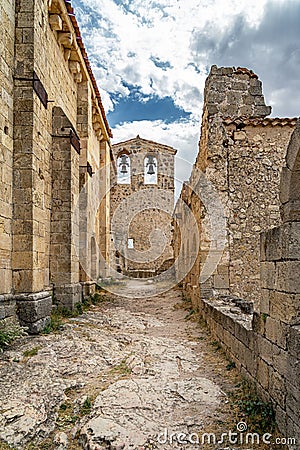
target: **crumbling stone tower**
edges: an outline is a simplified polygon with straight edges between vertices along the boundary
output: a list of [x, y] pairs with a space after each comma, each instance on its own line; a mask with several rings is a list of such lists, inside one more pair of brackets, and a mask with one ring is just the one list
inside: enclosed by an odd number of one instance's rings
[[174, 206], [174, 158], [176, 151], [172, 147], [137, 137], [133, 139], [118, 143], [112, 146], [113, 153], [116, 164], [116, 171], [111, 178], [111, 218], [112, 252], [113, 270], [129, 276], [140, 277], [154, 276], [168, 269], [173, 263], [173, 247], [172, 243], [173, 235], [172, 215]]

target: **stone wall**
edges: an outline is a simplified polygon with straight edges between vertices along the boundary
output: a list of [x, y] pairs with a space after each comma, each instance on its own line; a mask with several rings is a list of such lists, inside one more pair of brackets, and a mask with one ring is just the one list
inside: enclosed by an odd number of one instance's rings
[[[172, 218], [174, 206], [174, 156], [177, 152], [171, 147], [143, 139], [139, 137], [113, 145], [113, 153], [118, 167], [111, 179], [111, 211], [113, 246], [112, 256], [115, 260], [114, 269], [127, 275], [142, 277], [155, 275], [169, 268], [173, 262], [173, 229]], [[145, 183], [145, 169], [144, 164], [145, 158], [150, 155], [156, 158], [157, 182], [150, 184]], [[118, 182], [119, 158], [122, 154], [128, 156], [130, 160], [130, 178], [126, 184]], [[133, 239], [133, 248], [128, 248], [128, 239]]]
[[[2, 292], [11, 296], [16, 301], [20, 321], [33, 332], [40, 331], [48, 321], [52, 306], [52, 297], [60, 304], [71, 308], [82, 299], [82, 285], [87, 295], [100, 274], [98, 241], [104, 240], [107, 247], [106, 237], [100, 235], [101, 223], [108, 224], [107, 210], [101, 213], [98, 207], [99, 195], [102, 183], [106, 183], [105, 191], [109, 189], [110, 158], [109, 141], [111, 134], [104, 112], [99, 92], [86, 55], [76, 20], [69, 2], [61, 0], [21, 0], [9, 8], [5, 1], [0, 4], [10, 12], [9, 21], [5, 24], [11, 41], [7, 47], [13, 54], [2, 52], [7, 58], [6, 78], [1, 75], [1, 84], [6, 91], [14, 94], [14, 104], [2, 95], [10, 105], [10, 110], [3, 108], [3, 130], [9, 134], [4, 154], [11, 168], [5, 175], [10, 185], [6, 197], [1, 195], [1, 202], [6, 199], [7, 207], [2, 209], [6, 218], [11, 219], [11, 207], [13, 203], [13, 227], [1, 241], [6, 247], [6, 259], [0, 269], [6, 269], [4, 278], [6, 282]], [[99, 174], [100, 167], [104, 168], [105, 176]], [[9, 231], [9, 224], [5, 224], [5, 229]]]
[[[279, 428], [283, 435], [300, 441], [299, 414], [299, 381], [300, 353], [299, 344], [300, 304], [299, 203], [300, 183], [299, 170], [300, 126], [296, 119], [268, 119], [263, 116], [268, 112], [261, 95], [261, 84], [250, 70], [213, 67], [206, 85], [205, 100], [199, 152], [190, 180], [185, 184], [176, 208], [175, 253], [178, 258], [176, 265], [178, 281], [183, 279], [184, 291], [207, 322], [214, 338], [218, 340], [243, 375], [254, 383], [263, 400], [272, 402]], [[197, 225], [193, 227], [193, 232], [199, 235], [200, 245], [191, 248], [191, 230], [188, 220], [192, 213]], [[208, 259], [215, 263], [208, 277], [203, 277]], [[219, 223], [212, 206], [220, 200], [219, 208]], [[223, 234], [212, 232], [219, 227], [223, 229]], [[297, 443], [289, 447], [294, 450], [298, 449]], [[198, 254], [191, 262], [192, 252]]]
[[10, 295], [12, 291], [12, 280], [11, 261], [12, 239], [12, 187], [13, 165], [13, 72], [14, 50], [15, 20], [15, 8], [14, 1], [5, 0], [0, 3], [0, 20], [2, 33], [2, 37], [0, 43], [0, 182], [0, 277], [1, 281], [0, 304], [0, 319], [5, 317], [14, 315], [14, 307], [15, 303]]

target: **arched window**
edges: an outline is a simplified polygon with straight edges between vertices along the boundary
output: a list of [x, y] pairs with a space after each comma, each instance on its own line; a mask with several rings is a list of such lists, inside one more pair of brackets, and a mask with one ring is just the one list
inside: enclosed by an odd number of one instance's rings
[[130, 158], [127, 154], [123, 153], [123, 154], [119, 155], [117, 159], [117, 183], [120, 184], [130, 184], [131, 182], [131, 177], [130, 170], [131, 172], [130, 162]]
[[149, 155], [145, 157], [144, 164], [144, 183], [147, 184], [157, 184], [157, 159], [154, 155]]

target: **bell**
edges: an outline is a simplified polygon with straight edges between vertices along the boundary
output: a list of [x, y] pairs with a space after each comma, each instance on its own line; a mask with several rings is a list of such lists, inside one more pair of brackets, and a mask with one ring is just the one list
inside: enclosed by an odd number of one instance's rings
[[154, 167], [153, 169], [153, 164], [150, 163], [149, 166], [147, 174], [151, 175], [155, 174]]
[[128, 173], [127, 169], [127, 165], [126, 164], [122, 164], [121, 171], [122, 174], [127, 174]]
[[128, 164], [127, 157], [126, 155], [122, 155], [120, 159], [121, 159], [121, 164]]

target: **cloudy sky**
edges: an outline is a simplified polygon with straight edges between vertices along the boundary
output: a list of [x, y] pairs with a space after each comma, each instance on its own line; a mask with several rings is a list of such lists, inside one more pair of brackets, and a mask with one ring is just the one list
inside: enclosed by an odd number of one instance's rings
[[142, 137], [170, 145], [178, 149], [179, 157], [188, 161], [185, 165], [181, 160], [177, 165], [177, 176], [181, 179], [188, 178], [190, 167], [196, 156], [200, 132], [204, 82], [211, 65], [248, 67], [258, 74], [263, 83], [263, 88], [267, 104], [273, 107], [272, 116], [300, 116], [300, 0], [74, 0], [72, 1], [92, 67], [99, 86], [108, 119], [114, 135], [113, 143], [134, 137], [138, 134]]

